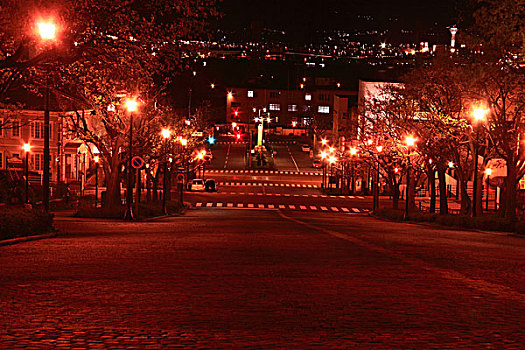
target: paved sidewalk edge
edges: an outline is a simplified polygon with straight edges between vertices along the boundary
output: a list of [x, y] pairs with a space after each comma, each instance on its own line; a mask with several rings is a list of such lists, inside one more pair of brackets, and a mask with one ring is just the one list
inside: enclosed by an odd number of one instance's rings
[[22, 237], [21, 237], [5, 240], [0, 241], [0, 246], [5, 246], [17, 244], [19, 243], [31, 241], [43, 239], [56, 237], [59, 234], [56, 232], [53, 233], [45, 234]]

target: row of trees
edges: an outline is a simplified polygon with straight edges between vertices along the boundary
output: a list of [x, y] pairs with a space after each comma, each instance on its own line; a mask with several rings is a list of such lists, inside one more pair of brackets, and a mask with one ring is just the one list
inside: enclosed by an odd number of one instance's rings
[[[525, 174], [525, 88], [524, 59], [525, 47], [524, 1], [481, 1], [472, 16], [473, 24], [463, 37], [469, 49], [461, 51], [459, 55], [437, 58], [430, 64], [415, 69], [401, 79], [401, 84], [391, 84], [381, 87], [379, 95], [363, 106], [362, 149], [369, 154], [373, 164], [379, 161], [382, 175], [393, 189], [395, 206], [398, 198], [399, 179], [410, 165], [416, 176], [424, 174], [429, 181], [431, 196], [431, 211], [435, 208], [436, 189], [433, 180], [437, 171], [440, 187], [440, 213], [447, 213], [445, 175], [449, 162], [453, 162], [461, 194], [461, 212], [465, 214], [472, 212], [472, 203], [476, 203], [476, 212], [481, 212], [481, 187], [483, 172], [489, 161], [498, 159], [506, 166], [507, 174], [501, 179], [502, 193], [500, 209], [501, 215], [512, 220], [516, 218], [517, 195], [518, 182]], [[477, 200], [473, 201], [467, 190], [467, 182], [477, 176]], [[418, 140], [414, 149], [409, 149], [403, 142], [408, 135]], [[376, 152], [366, 140], [383, 145], [383, 152]], [[478, 171], [474, 174], [474, 162], [476, 153], [480, 156]], [[477, 120], [474, 114], [484, 110], [488, 113]]]
[[[218, 16], [215, 0], [175, 0], [115, 1], [36, 0], [30, 1], [0, 0], [0, 100], [5, 108], [11, 105], [9, 97], [13, 90], [24, 88], [43, 95], [48, 88], [55, 97], [60, 109], [77, 112], [69, 115], [67, 124], [75, 135], [86, 143], [98, 149], [107, 184], [106, 207], [120, 204], [120, 184], [122, 167], [128, 156], [128, 134], [130, 127], [135, 130], [135, 154], [145, 155], [156, 168], [166, 154], [161, 148], [160, 130], [168, 126], [176, 134], [188, 137], [196, 127], [202, 127], [202, 118], [196, 117], [189, 126], [185, 121], [189, 116], [176, 113], [170, 105], [167, 90], [174, 76], [181, 73], [183, 66], [184, 49], [179, 40], [206, 36], [208, 21]], [[57, 34], [50, 40], [42, 40], [38, 35], [36, 24], [42, 22], [54, 22]], [[129, 125], [130, 118], [123, 105], [125, 98], [136, 98], [139, 102], [139, 110], [135, 115], [134, 125]], [[190, 140], [187, 150], [193, 148]], [[4, 127], [10, 123], [6, 119]]]

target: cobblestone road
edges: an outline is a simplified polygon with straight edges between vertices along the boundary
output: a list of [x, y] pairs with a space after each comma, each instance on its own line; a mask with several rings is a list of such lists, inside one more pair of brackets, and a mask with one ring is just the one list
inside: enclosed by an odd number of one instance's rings
[[223, 210], [189, 211], [186, 216], [148, 223], [134, 223], [61, 220], [58, 225], [63, 234], [57, 238], [0, 247], [0, 349], [48, 349], [55, 348], [98, 349], [243, 348], [396, 349], [522, 349], [525, 342], [525, 240], [519, 237], [482, 233], [439, 230], [423, 226], [383, 222], [367, 217], [315, 213], [315, 217], [298, 212]]

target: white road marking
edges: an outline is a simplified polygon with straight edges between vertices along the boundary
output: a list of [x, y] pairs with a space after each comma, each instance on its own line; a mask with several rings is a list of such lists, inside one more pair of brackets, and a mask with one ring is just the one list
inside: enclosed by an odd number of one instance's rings
[[331, 207], [331, 210], [335, 212], [338, 212], [340, 210], [336, 207]]
[[227, 203], [227, 207], [233, 207], [233, 203]]
[[217, 203], [216, 207], [217, 206], [218, 207], [222, 207], [223, 203]]
[[268, 208], [271, 209], [275, 208], [274, 207], [274, 205], [272, 204], [268, 204]]
[[278, 205], [279, 209], [285, 209], [285, 205], [280, 204]]
[[243, 203], [239, 203], [238, 202], [237, 207], [241, 208], [245, 206], [244, 205]]
[[196, 202], [196, 207], [201, 207], [202, 205], [201, 201], [200, 203], [199, 201], [197, 204]]
[[347, 212], [348, 212], [350, 211], [346, 208], [345, 207], [341, 208], [342, 211], [346, 213]]
[[226, 170], [227, 166], [227, 165], [229, 157], [231, 144], [228, 145], [227, 154], [225, 160], [224, 167]]
[[321, 208], [320, 206], [321, 210], [326, 211], [328, 210], [327, 207], [321, 206]]
[[358, 208], [352, 208], [352, 211], [358, 213], [360, 212]]
[[317, 207], [315, 206], [310, 206], [310, 209], [313, 210], [317, 210]]
[[261, 208], [265, 208], [265, 205], [263, 204], [258, 204], [258, 207]]
[[289, 205], [289, 208], [292, 209], [296, 209], [295, 205]]
[[302, 210], [306, 210], [308, 208], [306, 206], [300, 205], [300, 209]]
[[213, 203], [206, 203], [206, 207], [212, 207]]
[[254, 208], [254, 204], [251, 204], [251, 203], [247, 205], [249, 209], [250, 208]]

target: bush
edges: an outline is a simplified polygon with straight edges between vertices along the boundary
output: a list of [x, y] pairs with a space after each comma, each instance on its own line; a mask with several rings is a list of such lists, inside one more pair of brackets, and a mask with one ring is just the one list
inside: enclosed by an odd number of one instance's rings
[[53, 215], [45, 212], [39, 209], [27, 209], [20, 207], [7, 207], [3, 206], [0, 210], [0, 240], [48, 233], [53, 230]]
[[[104, 208], [86, 207], [82, 207], [73, 215], [77, 217], [90, 218], [123, 219], [126, 209], [125, 205], [114, 208]], [[162, 202], [147, 203], [140, 203], [139, 206], [138, 213], [135, 213], [135, 219], [139, 220], [152, 217], [160, 216], [164, 215], [162, 208]], [[167, 204], [167, 208], [168, 214], [175, 214], [183, 212], [184, 207], [179, 204], [179, 202], [173, 201], [169, 201]]]
[[[434, 223], [445, 226], [469, 229], [474, 229], [494, 231], [512, 232], [525, 233], [525, 223], [523, 222], [514, 223], [506, 219], [493, 216], [472, 217], [461, 215], [443, 215], [419, 212], [412, 212], [409, 217], [409, 221], [414, 222], [421, 222]], [[396, 221], [402, 221], [404, 218], [404, 211], [385, 208], [381, 208], [376, 211], [376, 215], [385, 218]]]

